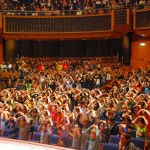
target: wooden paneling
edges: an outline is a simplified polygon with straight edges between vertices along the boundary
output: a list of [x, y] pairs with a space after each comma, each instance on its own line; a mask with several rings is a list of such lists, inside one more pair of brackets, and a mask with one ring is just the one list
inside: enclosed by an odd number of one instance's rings
[[3, 38], [9, 40], [7, 39], [11, 40], [13, 39], [28, 40], [57, 40], [64, 39], [62, 40], [69, 39], [94, 39], [103, 38], [107, 38], [111, 37], [112, 33], [113, 32], [84, 32], [80, 33], [82, 32], [77, 32], [75, 33], [59, 33], [43, 34], [3, 34]]
[[0, 39], [0, 63], [4, 62], [3, 61], [3, 41], [4, 40]]
[[[143, 67], [144, 69], [146, 66], [148, 61], [150, 61], [150, 39], [145, 41], [144, 38], [143, 40], [135, 42], [132, 42], [132, 49], [131, 53], [132, 65], [133, 68]], [[145, 46], [140, 46], [140, 44], [141, 42], [145, 43]]]
[[135, 10], [133, 13], [133, 28], [134, 30], [145, 29], [150, 29], [150, 9], [144, 9], [146, 10], [141, 9], [143, 10]]
[[[38, 33], [42, 34], [43, 33], [52, 33], [63, 32], [61, 33], [70, 32], [72, 33], [77, 32], [84, 32], [103, 31], [111, 31], [111, 14], [105, 13], [107, 14], [103, 14], [99, 15], [100, 14], [92, 15], [84, 15], [76, 16], [78, 15], [72, 16], [74, 15], [70, 16], [15, 16], [3, 15], [4, 24], [5, 28], [4, 29], [4, 33], [15, 34], [13, 33], [19, 34], [23, 34], [21, 33], [27, 34]], [[94, 23], [94, 27], [93, 25]]]
[[2, 30], [3, 26], [2, 21], [2, 13], [0, 13], [0, 34], [2, 34]]

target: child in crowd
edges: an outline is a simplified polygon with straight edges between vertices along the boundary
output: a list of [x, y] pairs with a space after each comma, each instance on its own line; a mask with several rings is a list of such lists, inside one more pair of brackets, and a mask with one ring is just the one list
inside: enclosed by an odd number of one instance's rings
[[78, 150], [80, 149], [79, 145], [80, 147], [80, 142], [81, 134], [78, 126], [77, 123], [73, 129], [72, 128], [72, 133], [68, 133], [72, 136], [72, 148]]
[[8, 137], [12, 139], [17, 139], [18, 138], [19, 130], [18, 126], [16, 124], [14, 118], [10, 118], [9, 121], [9, 125], [8, 123], [9, 129], [9, 136]]
[[48, 128], [47, 123], [45, 123], [41, 124], [38, 128], [38, 131], [41, 133], [40, 138], [40, 143], [47, 144], [51, 143], [50, 142], [50, 136], [52, 133]]
[[144, 116], [140, 116], [136, 118], [133, 122], [134, 125], [136, 129], [137, 130], [136, 135], [137, 138], [141, 138], [146, 139], [147, 135], [147, 125], [148, 123], [145, 117]]
[[88, 135], [89, 141], [88, 150], [98, 150], [100, 142], [99, 138], [99, 134], [100, 130], [98, 129], [98, 125], [93, 125], [89, 127], [86, 131], [87, 137]]

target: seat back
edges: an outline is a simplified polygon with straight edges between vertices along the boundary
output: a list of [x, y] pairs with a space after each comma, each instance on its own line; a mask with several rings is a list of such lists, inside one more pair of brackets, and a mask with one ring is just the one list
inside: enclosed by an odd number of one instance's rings
[[39, 132], [37, 130], [39, 126], [40, 125], [34, 125], [34, 132]]
[[110, 143], [104, 143], [103, 146], [103, 150], [110, 150], [108, 149], [112, 150], [110, 149], [114, 150], [118, 150], [118, 144]]
[[145, 149], [144, 146], [145, 148], [145, 143], [144, 139], [138, 138], [131, 138], [131, 142], [138, 148], [140, 148], [140, 150], [144, 150]]
[[52, 134], [50, 137], [50, 143], [51, 145], [56, 144], [57, 144], [60, 137], [56, 134]]
[[4, 137], [8, 137], [9, 135], [9, 129], [4, 129], [3, 135]]
[[136, 138], [136, 130], [134, 130], [136, 129], [132, 130], [131, 136], [133, 137], [131, 138]]
[[111, 135], [110, 138], [109, 144], [110, 143], [119, 144], [120, 138], [120, 137], [115, 135]]
[[33, 139], [33, 141], [38, 142], [40, 142], [40, 138], [41, 134], [40, 132], [34, 132]]

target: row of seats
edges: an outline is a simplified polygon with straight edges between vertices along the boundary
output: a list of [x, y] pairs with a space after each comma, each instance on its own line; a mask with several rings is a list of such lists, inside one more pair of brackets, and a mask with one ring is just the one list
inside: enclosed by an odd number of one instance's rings
[[[53, 145], [57, 145], [58, 141], [60, 137], [56, 134], [52, 134], [50, 137], [50, 143], [48, 144]], [[40, 132], [34, 132], [33, 139], [32, 141], [34, 142], [38, 142], [39, 143], [40, 142], [40, 138], [41, 134]], [[3, 137], [6, 137], [6, 139], [9, 135], [9, 129], [5, 129], [3, 133]], [[72, 144], [72, 138], [69, 138], [67, 147], [71, 148]]]
[[[104, 150], [108, 150], [109, 147], [112, 147], [113, 149], [113, 150], [117, 149], [120, 139], [120, 137], [119, 136], [111, 135], [109, 143], [104, 143]], [[144, 139], [138, 138], [131, 138], [131, 142], [134, 143], [137, 148], [140, 148], [140, 150], [144, 150], [145, 148], [145, 143]], [[52, 145], [56, 145], [58, 143], [59, 137], [57, 134], [52, 134], [50, 137], [50, 144]], [[41, 133], [39, 132], [34, 132], [33, 141], [34, 142], [40, 142], [40, 137]], [[8, 129], [5, 129], [3, 135], [3, 137], [8, 137], [9, 131]], [[69, 138], [68, 145], [67, 147], [71, 147], [72, 143], [72, 138]], [[88, 141], [86, 144], [86, 149], [88, 149]], [[134, 132], [136, 132], [135, 129]]]
[[[138, 148], [141, 150], [144, 150], [145, 148], [145, 140], [140, 138], [131, 138], [131, 142]], [[115, 147], [119, 144], [120, 138], [119, 136], [111, 135], [109, 143], [107, 143], [103, 144], [107, 147], [108, 146], [109, 147], [110, 146], [114, 146]]]

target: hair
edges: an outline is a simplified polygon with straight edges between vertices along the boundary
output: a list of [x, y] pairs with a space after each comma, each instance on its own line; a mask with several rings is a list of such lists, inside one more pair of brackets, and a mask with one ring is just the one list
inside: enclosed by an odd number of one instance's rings
[[113, 118], [107, 118], [107, 120], [109, 120], [113, 122], [116, 120]]
[[145, 120], [143, 118], [139, 118], [138, 121], [145, 124]]
[[92, 129], [91, 132], [92, 133], [96, 135], [96, 130], [94, 129]]
[[9, 121], [10, 122], [14, 124], [15, 122], [13, 118], [10, 118]]

